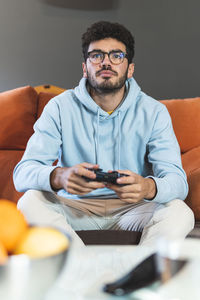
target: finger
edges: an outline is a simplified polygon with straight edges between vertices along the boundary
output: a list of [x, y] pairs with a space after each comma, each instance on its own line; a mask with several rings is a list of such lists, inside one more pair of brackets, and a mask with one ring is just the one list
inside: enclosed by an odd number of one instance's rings
[[75, 189], [69, 189], [67, 192], [74, 195], [78, 195], [81, 196], [89, 194], [91, 191], [92, 193], [92, 190], [84, 191], [79, 191]]
[[117, 193], [117, 194], [120, 199], [121, 200], [125, 202], [132, 203], [136, 203], [142, 200], [140, 194], [135, 194], [125, 193], [127, 194], [123, 193]]
[[140, 193], [118, 193], [118, 194], [120, 197], [120, 199], [125, 199], [123, 200], [128, 199], [135, 199], [133, 200], [138, 199], [142, 196], [141, 195]]
[[116, 193], [119, 192], [119, 193], [124, 192], [127, 190], [128, 185], [122, 185], [124, 186], [117, 184], [106, 183], [105, 186], [110, 189], [116, 192]]
[[140, 192], [141, 190], [141, 185], [139, 184], [132, 184], [128, 183], [121, 185], [123, 184], [112, 184], [108, 183], [107, 182], [106, 187], [111, 189], [115, 191], [116, 192]]
[[92, 182], [87, 182], [88, 186], [89, 187], [93, 189], [105, 188], [106, 186], [103, 182], [91, 181]]
[[82, 176], [80, 177], [84, 176], [90, 179], [94, 179], [96, 178], [96, 174], [91, 170], [89, 170], [81, 166], [78, 166], [74, 168], [74, 174], [77, 175]]
[[102, 182], [92, 181], [87, 181], [83, 178], [78, 175], [74, 174], [70, 179], [69, 181], [70, 181], [83, 187], [87, 187], [92, 189], [95, 190], [93, 189], [104, 188], [105, 186], [106, 185]]
[[116, 170], [118, 173], [123, 174], [130, 175], [135, 174], [137, 174], [129, 170]]
[[109, 183], [105, 183], [105, 186], [110, 189], [116, 192], [116, 193], [120, 191], [118, 185]]
[[90, 191], [101, 188], [105, 188], [105, 184], [101, 182], [94, 181], [88, 182], [83, 178], [75, 174], [71, 177], [71, 179], [67, 181], [66, 186], [68, 188], [72, 188], [81, 191], [81, 190], [86, 191], [88, 191], [85, 189], [89, 189]]
[[117, 172], [121, 174], [132, 175], [133, 174], [137, 174], [132, 172], [133, 171], [127, 170], [108, 170], [108, 173]]
[[83, 168], [97, 169], [99, 168], [99, 165], [97, 164], [93, 164], [85, 162], [84, 162], [79, 165], [85, 167]]
[[128, 185], [135, 184], [139, 181], [137, 181], [137, 177], [133, 175], [135, 174], [128, 175], [129, 174], [127, 174], [128, 176], [123, 176], [117, 179], [116, 182], [117, 184], [122, 185]]
[[134, 193], [140, 193], [142, 192], [142, 188], [141, 184], [125, 184], [127, 185], [123, 185], [120, 190], [121, 192]]
[[67, 192], [71, 194], [75, 194], [82, 195], [90, 193], [93, 190], [87, 187], [82, 187], [77, 184], [76, 184], [72, 182], [69, 183], [69, 181], [64, 187]]
[[120, 198], [121, 201], [131, 204], [132, 203], [137, 203], [141, 200], [129, 198], [123, 199]]

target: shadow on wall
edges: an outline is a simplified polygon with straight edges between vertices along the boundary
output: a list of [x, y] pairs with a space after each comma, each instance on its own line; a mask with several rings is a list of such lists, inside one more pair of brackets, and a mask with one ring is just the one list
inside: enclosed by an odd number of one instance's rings
[[99, 1], [91, 0], [39, 0], [42, 2], [52, 6], [61, 7], [69, 9], [87, 10], [108, 10], [115, 9], [118, 7], [119, 1], [117, 0], [103, 0]]

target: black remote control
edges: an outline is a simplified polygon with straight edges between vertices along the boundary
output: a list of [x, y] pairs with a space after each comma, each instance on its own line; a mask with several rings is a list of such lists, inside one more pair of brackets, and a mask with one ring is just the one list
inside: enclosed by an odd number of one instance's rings
[[116, 296], [122, 296], [131, 293], [136, 290], [147, 286], [157, 281], [161, 283], [162, 282], [164, 283], [170, 279], [183, 268], [186, 264], [188, 260], [182, 259], [174, 259], [166, 258], [162, 257], [156, 253], [149, 256], [140, 263], [129, 272], [117, 280], [111, 283], [105, 284], [102, 291], [112, 294]]
[[160, 275], [156, 267], [156, 254], [152, 254], [144, 260], [138, 265], [125, 275], [119, 279], [111, 283], [105, 284], [103, 288], [103, 291], [117, 296], [120, 296], [128, 294], [138, 289], [146, 286], [152, 283], [160, 278]]
[[90, 181], [107, 182], [105, 183], [119, 184], [116, 181], [118, 178], [126, 176], [130, 176], [126, 174], [122, 174], [116, 171], [111, 172], [111, 173], [101, 171], [103, 170], [99, 168], [100, 169], [87, 169], [92, 171], [96, 174], [96, 178], [94, 179], [89, 178], [84, 176], [82, 176], [85, 180], [89, 182]]

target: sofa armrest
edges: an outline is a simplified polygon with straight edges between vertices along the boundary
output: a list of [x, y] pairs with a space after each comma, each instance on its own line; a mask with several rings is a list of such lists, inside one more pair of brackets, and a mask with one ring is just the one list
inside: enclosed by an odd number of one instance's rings
[[200, 221], [200, 168], [198, 168], [191, 172], [188, 176], [189, 192], [185, 202], [187, 203], [189, 207], [193, 210], [195, 216], [195, 220], [198, 221]]
[[188, 182], [189, 186], [189, 192], [185, 202], [187, 203], [189, 207], [193, 210], [195, 217], [196, 221], [200, 221], [200, 147], [197, 147], [187, 152], [182, 155], [182, 159], [183, 167], [187, 175]]

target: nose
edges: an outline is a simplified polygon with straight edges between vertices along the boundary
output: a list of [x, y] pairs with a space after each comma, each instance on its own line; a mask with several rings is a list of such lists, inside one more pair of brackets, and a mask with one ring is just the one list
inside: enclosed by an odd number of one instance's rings
[[109, 58], [108, 53], [105, 53], [104, 56], [104, 58], [102, 62], [100, 63], [103, 65], [111, 65], [110, 59]]

